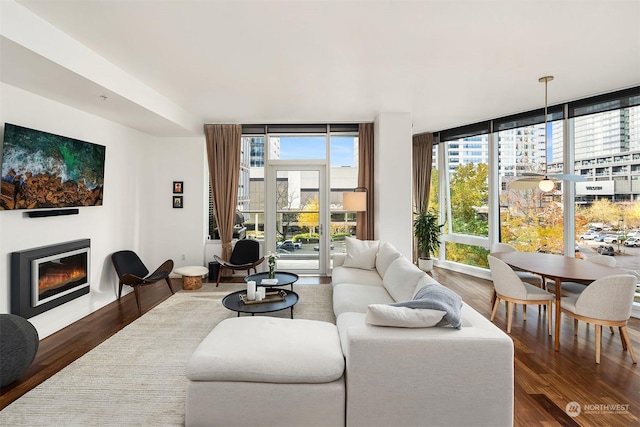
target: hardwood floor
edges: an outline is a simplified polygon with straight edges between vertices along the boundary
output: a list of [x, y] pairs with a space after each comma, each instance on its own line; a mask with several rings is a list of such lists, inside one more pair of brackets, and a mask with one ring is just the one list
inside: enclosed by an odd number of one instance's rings
[[[545, 315], [532, 306], [528, 309], [526, 323], [522, 318], [522, 309], [519, 305], [514, 315], [511, 337], [515, 348], [515, 403], [514, 426], [625, 426], [640, 425], [640, 368], [632, 363], [628, 353], [623, 351], [617, 329], [614, 335], [603, 329], [601, 365], [595, 365], [595, 328], [581, 322], [577, 336], [573, 336], [573, 323], [567, 316], [562, 319], [560, 352], [553, 350], [553, 337], [547, 336]], [[0, 390], [0, 410], [138, 318], [134, 294], [129, 294], [115, 302], [41, 341], [38, 353], [34, 362], [18, 381]], [[432, 275], [442, 283], [460, 294], [466, 302], [486, 317], [490, 317], [492, 282], [463, 274], [435, 268]], [[159, 283], [144, 288], [142, 294], [143, 314], [171, 296], [165, 283]], [[640, 319], [630, 319], [629, 332], [636, 354], [640, 355]], [[301, 277], [300, 283], [329, 284], [330, 277]], [[506, 310], [503, 305], [498, 312], [494, 323], [502, 329], [506, 329]], [[566, 408], [571, 401], [580, 404], [581, 414], [574, 418], [567, 415]], [[175, 280], [173, 289], [180, 289], [181, 281]]]

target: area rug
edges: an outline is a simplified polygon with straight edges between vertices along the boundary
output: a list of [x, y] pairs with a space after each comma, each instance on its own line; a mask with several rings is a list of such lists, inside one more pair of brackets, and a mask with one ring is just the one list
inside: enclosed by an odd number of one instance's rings
[[[184, 426], [184, 408], [186, 388], [185, 366], [197, 345], [221, 320], [238, 315], [222, 306], [221, 301], [226, 294], [245, 288], [240, 284], [221, 284], [217, 289], [214, 284], [204, 283], [202, 289], [195, 291], [180, 291], [22, 397], [0, 412], [0, 425], [29, 426]], [[332, 307], [332, 290], [330, 285], [293, 285], [300, 298], [294, 309], [294, 317], [335, 323]], [[268, 315], [289, 318], [290, 309]]]

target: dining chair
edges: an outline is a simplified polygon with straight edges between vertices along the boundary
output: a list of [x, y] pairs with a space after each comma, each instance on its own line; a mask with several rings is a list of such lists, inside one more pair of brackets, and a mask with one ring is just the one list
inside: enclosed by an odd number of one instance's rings
[[[595, 324], [596, 328], [596, 363], [600, 364], [602, 326], [619, 327], [621, 341], [623, 350], [628, 351], [634, 364], [637, 362], [626, 326], [631, 314], [633, 299], [637, 283], [635, 276], [627, 274], [604, 277], [593, 282], [578, 296], [561, 297], [561, 311], [573, 319]], [[560, 322], [559, 317], [555, 322]], [[576, 329], [573, 334], [577, 334]]]
[[[517, 269], [511, 267], [522, 281], [543, 288], [544, 282], [541, 276], [525, 271]], [[510, 252], [517, 252], [518, 250], [513, 246], [509, 244], [503, 243], [494, 243], [491, 247], [491, 253]]]
[[[561, 291], [563, 296], [572, 296], [576, 297], [580, 295], [588, 285], [580, 283], [574, 282], [562, 282], [561, 287]], [[586, 261], [603, 265], [611, 267], [615, 267], [617, 263], [615, 258], [609, 256], [601, 255], [594, 255], [594, 256], [587, 258]], [[552, 281], [548, 281], [545, 288], [551, 292], [555, 293], [555, 283]]]
[[551, 304], [554, 299], [554, 295], [547, 291], [538, 287], [522, 281], [509, 265], [495, 257], [489, 255], [488, 258], [492, 278], [496, 295], [496, 299], [494, 303], [490, 321], [494, 320], [500, 301], [503, 300], [507, 303], [507, 333], [511, 332], [514, 304], [523, 304], [523, 318], [526, 322], [526, 306], [530, 304], [545, 306], [547, 312], [548, 334], [552, 335], [552, 315]]

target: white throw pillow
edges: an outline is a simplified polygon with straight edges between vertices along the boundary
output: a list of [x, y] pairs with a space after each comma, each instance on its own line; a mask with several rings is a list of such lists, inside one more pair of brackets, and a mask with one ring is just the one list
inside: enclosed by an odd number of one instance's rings
[[396, 307], [383, 304], [371, 304], [368, 307], [365, 317], [365, 322], [370, 325], [381, 326], [416, 328], [432, 327], [438, 324], [444, 316], [445, 312], [440, 310], [424, 309], [413, 309], [405, 307]]
[[417, 284], [426, 274], [406, 258], [401, 256], [392, 262], [388, 268], [383, 278], [383, 285], [395, 302], [409, 300], [413, 297]]
[[386, 242], [380, 245], [376, 259], [376, 269], [378, 273], [381, 277], [384, 277], [388, 268], [395, 260], [401, 256], [401, 253], [396, 250], [389, 242]]
[[376, 264], [376, 256], [378, 251], [379, 241], [364, 241], [349, 237], [346, 237], [346, 256], [343, 265], [345, 267], [362, 269], [367, 270], [371, 270], [375, 268]]

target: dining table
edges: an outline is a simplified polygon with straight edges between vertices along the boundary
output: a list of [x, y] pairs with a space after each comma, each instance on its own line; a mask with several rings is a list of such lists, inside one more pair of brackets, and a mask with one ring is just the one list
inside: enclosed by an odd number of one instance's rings
[[498, 252], [489, 254], [501, 260], [512, 267], [540, 275], [544, 282], [545, 278], [553, 279], [555, 283], [555, 313], [556, 317], [555, 324], [555, 350], [559, 351], [560, 335], [561, 297], [561, 290], [562, 282], [578, 282], [586, 285], [598, 279], [608, 276], [620, 274], [628, 274], [627, 270], [607, 266], [568, 256], [554, 254], [534, 252], [518, 252]]

